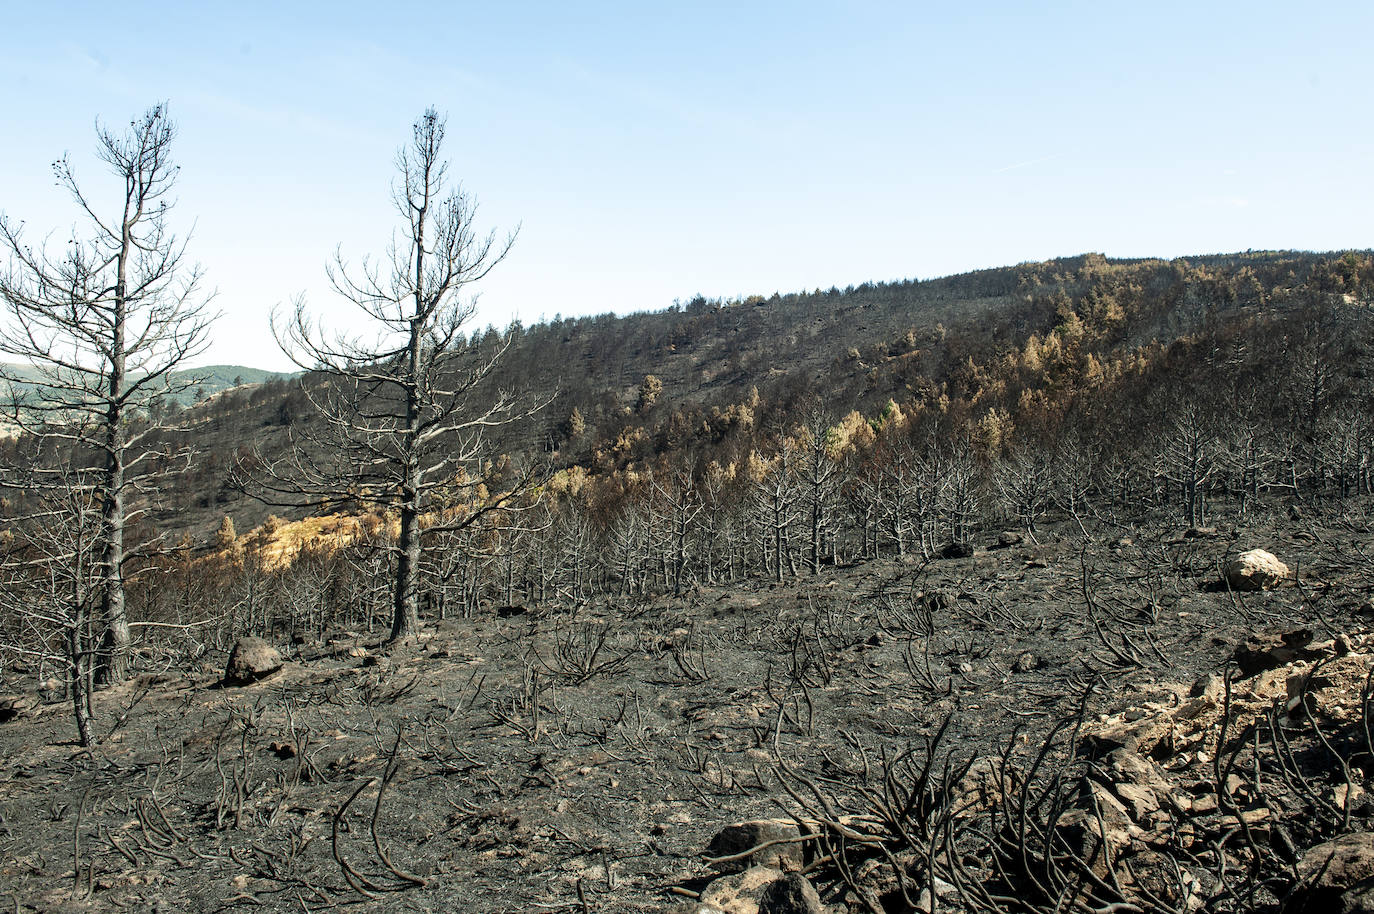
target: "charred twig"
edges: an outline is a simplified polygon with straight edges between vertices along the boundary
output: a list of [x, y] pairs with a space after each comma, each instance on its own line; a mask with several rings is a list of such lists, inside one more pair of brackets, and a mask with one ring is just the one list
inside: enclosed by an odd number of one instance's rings
[[[402, 740], [402, 730], [398, 729], [396, 738], [381, 777], [369, 777], [359, 784], [335, 813], [331, 828], [331, 852], [349, 886], [363, 896], [375, 900], [382, 896], [378, 893], [400, 891], [407, 888], [428, 885], [426, 879], [403, 870], [394, 864], [381, 839], [378, 828], [382, 805], [387, 789], [393, 782], [399, 771], [399, 751]], [[375, 784], [379, 787], [369, 823], [369, 831], [374, 852], [381, 864], [397, 881], [390, 884], [377, 882], [360, 871], [345, 859], [340, 848], [339, 835], [345, 822], [348, 810], [363, 792]]]
[[82, 899], [90, 896], [94, 864], [89, 864], [86, 868], [87, 885], [83, 892], [82, 883], [82, 869], [80, 851], [80, 842], [82, 821], [89, 801], [91, 789], [87, 787], [83, 793], [76, 814], [73, 830], [72, 846], [73, 860], [73, 899]]
[[551, 659], [546, 660], [538, 650], [531, 648], [531, 654], [535, 661], [549, 673], [581, 684], [597, 676], [612, 674], [624, 668], [633, 658], [633, 653], [627, 651], [608, 657], [604, 656], [613, 628], [608, 624], [597, 626], [586, 622], [574, 631], [556, 633]]

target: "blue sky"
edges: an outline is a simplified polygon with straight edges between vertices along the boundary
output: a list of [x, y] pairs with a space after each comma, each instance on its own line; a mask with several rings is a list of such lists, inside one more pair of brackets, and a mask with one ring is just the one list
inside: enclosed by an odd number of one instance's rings
[[118, 125], [165, 98], [181, 129], [175, 154], [182, 167], [177, 217], [225, 312], [207, 361], [282, 366], [266, 331], [270, 309], [302, 293], [324, 321], [346, 325], [354, 319], [324, 284], [324, 265], [337, 247], [351, 260], [384, 252], [395, 222], [389, 209], [394, 152], [426, 105], [448, 114], [451, 164], [492, 228], [522, 227], [514, 252], [483, 288], [479, 323], [663, 307], [696, 294], [733, 296], [949, 273], [1096, 250], [1114, 256], [1168, 256], [1258, 248], [1333, 249], [1374, 246], [1374, 130], [1368, 109], [1374, 78], [1374, 3], [1333, 2], [1305, 11], [1280, 3], [876, 3], [586, 4], [546, 3], [4, 3], [0, 41], [0, 209], [27, 222], [32, 236], [67, 227], [75, 216], [51, 185], [48, 163], [67, 150], [97, 191], [103, 178], [92, 156], [95, 117]]

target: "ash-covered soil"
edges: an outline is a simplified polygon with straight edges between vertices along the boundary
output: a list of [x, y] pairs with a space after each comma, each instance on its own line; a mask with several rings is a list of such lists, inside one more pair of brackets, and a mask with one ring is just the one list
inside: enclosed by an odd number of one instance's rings
[[[1245, 638], [1308, 628], [1315, 644], [1366, 626], [1374, 575], [1366, 561], [1374, 535], [1363, 521], [1329, 517], [1314, 521], [1259, 521], [1185, 537], [1179, 529], [1124, 530], [1086, 542], [1067, 525], [1001, 549], [990, 536], [970, 559], [865, 562], [778, 584], [754, 581], [641, 604], [514, 608], [430, 626], [421, 644], [382, 655], [364, 632], [291, 649], [282, 671], [252, 686], [221, 686], [222, 656], [188, 671], [170, 662], [98, 697], [100, 746], [81, 751], [65, 704], [40, 704], [0, 728], [0, 897], [16, 911], [315, 911], [335, 907], [405, 911], [663, 911], [701, 891], [715, 875], [702, 854], [714, 835], [730, 821], [807, 814], [793, 795], [809, 779], [844, 801], [890, 757], [927, 739], [948, 718], [943, 750], [959, 761], [1000, 754], [1007, 745], [1032, 751], [1055, 725], [1084, 708], [1082, 730], [1142, 719], [1206, 691]], [[1294, 568], [1298, 583], [1243, 595], [1218, 585], [1225, 557], [1255, 547], [1270, 550]], [[808, 874], [834, 911], [867, 910], [862, 899], [823, 865]], [[1168, 763], [1187, 749], [1153, 739], [1140, 751]], [[1282, 897], [1278, 883], [1252, 896], [1257, 907]], [[1206, 753], [1179, 768], [1211, 769]]]

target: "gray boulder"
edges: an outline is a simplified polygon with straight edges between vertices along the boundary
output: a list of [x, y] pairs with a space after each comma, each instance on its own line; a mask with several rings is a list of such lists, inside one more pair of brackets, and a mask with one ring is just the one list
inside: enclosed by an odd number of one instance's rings
[[712, 864], [719, 871], [727, 873], [740, 871], [757, 866], [773, 867], [784, 870], [796, 870], [802, 867], [802, 849], [799, 842], [800, 832], [796, 823], [786, 819], [765, 819], [740, 822], [727, 825], [713, 837], [706, 850], [706, 856], [713, 858], [732, 857], [764, 845], [760, 850], [736, 860], [727, 860]]
[[276, 649], [260, 638], [250, 636], [239, 639], [231, 649], [224, 676], [224, 682], [228, 685], [248, 685], [270, 676], [282, 668], [283, 662], [280, 654]]

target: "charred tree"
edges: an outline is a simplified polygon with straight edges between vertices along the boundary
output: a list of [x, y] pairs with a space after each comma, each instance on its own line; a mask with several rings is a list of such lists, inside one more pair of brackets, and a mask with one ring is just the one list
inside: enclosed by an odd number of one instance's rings
[[[0, 379], [8, 382], [8, 422], [45, 445], [42, 454], [55, 460], [46, 468], [40, 464], [31, 478], [31, 486], [63, 494], [77, 483], [101, 513], [97, 539], [100, 648], [95, 677], [106, 684], [123, 680], [129, 671], [130, 631], [126, 608], [127, 527], [176, 460], [170, 460], [160, 405], [199, 383], [197, 377], [175, 373], [205, 349], [211, 320], [209, 297], [200, 293], [200, 269], [184, 265], [185, 241], [173, 233], [169, 221], [178, 169], [170, 157], [176, 130], [163, 105], [156, 105], [120, 133], [97, 125], [98, 155], [115, 177], [118, 190], [108, 209], [83, 186], [66, 156], [53, 164], [56, 181], [74, 200], [84, 226], [57, 250], [27, 244], [22, 223], [0, 215], [0, 243], [10, 263], [0, 277], [0, 297], [6, 316], [0, 351], [31, 368], [28, 374], [0, 368]], [[83, 471], [73, 478], [68, 458]]]
[[397, 517], [392, 586], [393, 616], [389, 642], [405, 641], [418, 633], [422, 575], [422, 545], [426, 536], [469, 527], [493, 511], [509, 506], [531, 481], [532, 475], [494, 459], [486, 435], [493, 429], [525, 419], [541, 406], [497, 385], [492, 375], [511, 344], [511, 335], [464, 336], [476, 306], [469, 290], [505, 259], [515, 240], [514, 232], [502, 239], [476, 228], [477, 204], [459, 187], [451, 185], [442, 151], [446, 124], [432, 108], [415, 121], [410, 141], [398, 152], [394, 203], [401, 229], [380, 265], [366, 259], [355, 270], [338, 254], [327, 272], [334, 290], [362, 313], [377, 335], [369, 340], [321, 328], [298, 299], [291, 317], [273, 326], [282, 348], [296, 364], [312, 373], [302, 387], [318, 415], [289, 454], [252, 479], [263, 498], [282, 496], [317, 508], [368, 507]]

